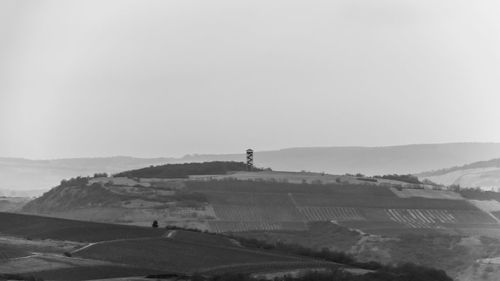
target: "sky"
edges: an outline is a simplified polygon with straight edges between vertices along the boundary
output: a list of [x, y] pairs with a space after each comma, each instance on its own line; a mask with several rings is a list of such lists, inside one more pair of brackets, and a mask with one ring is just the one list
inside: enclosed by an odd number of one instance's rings
[[260, 150], [313, 146], [380, 146], [419, 143], [467, 142], [500, 142], [500, 16], [500, 2], [493, 0], [433, 0], [223, 1], [143, 1], [114, 0], [84, 1], [17, 1], [1, 0], [0, 5], [0, 157], [22, 157], [36, 159], [126, 155], [142, 157], [178, 156], [196, 153], [235, 153], [250, 147]]

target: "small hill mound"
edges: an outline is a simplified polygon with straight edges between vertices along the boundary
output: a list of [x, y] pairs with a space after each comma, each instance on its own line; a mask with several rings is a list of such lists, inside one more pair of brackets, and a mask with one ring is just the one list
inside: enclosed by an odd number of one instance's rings
[[116, 174], [115, 177], [142, 178], [187, 178], [193, 175], [217, 175], [226, 174], [230, 172], [245, 171], [248, 169], [246, 164], [242, 162], [213, 161], [213, 162], [194, 163], [174, 164], [170, 164], [155, 166], [134, 170], [124, 172]]

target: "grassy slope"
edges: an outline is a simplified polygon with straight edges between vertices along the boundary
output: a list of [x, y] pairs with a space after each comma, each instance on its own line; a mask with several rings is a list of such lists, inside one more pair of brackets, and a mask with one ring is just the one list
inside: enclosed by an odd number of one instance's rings
[[[364, 261], [374, 260], [384, 263], [395, 263], [410, 262], [446, 270], [452, 276], [459, 276], [478, 259], [486, 257], [495, 257], [500, 255], [500, 241], [496, 239], [483, 237], [464, 237], [460, 235], [448, 235], [435, 232], [422, 235], [413, 232], [390, 238], [361, 236], [344, 228], [331, 224], [331, 227], [326, 223], [316, 223], [311, 226], [311, 231], [305, 232], [294, 232], [276, 231], [270, 232], [256, 231], [236, 234], [243, 237], [260, 239], [270, 242], [280, 241], [297, 244], [318, 249], [324, 246], [335, 248], [345, 251], [351, 250], [352, 254], [358, 259]], [[463, 281], [475, 280], [477, 279], [459, 279]], [[344, 244], [343, 248], [339, 247]]]
[[[226, 267], [232, 270], [242, 267], [253, 270], [298, 267], [308, 266], [317, 261], [289, 255], [261, 250], [252, 250], [243, 248], [232, 242], [228, 238], [208, 234], [187, 232], [177, 230], [175, 238], [170, 239], [161, 237], [166, 230], [159, 229], [145, 228], [59, 219], [28, 215], [5, 213], [0, 213], [0, 232], [4, 234], [42, 239], [51, 239], [96, 242], [98, 243], [73, 254], [74, 257], [102, 260], [128, 265], [128, 270], [118, 266], [78, 267], [39, 271], [32, 274], [41, 277], [58, 280], [82, 280], [88, 278], [98, 278], [153, 274], [168, 272], [191, 273], [191, 272], [216, 270], [222, 273]], [[6, 249], [5, 258], [27, 255], [27, 253], [18, 251], [14, 252]]]
[[47, 239], [77, 241], [92, 242], [116, 239], [122, 239], [146, 237], [160, 237], [164, 232], [164, 230], [148, 228], [109, 224], [61, 219], [28, 215], [8, 213], [4, 213], [0, 212], [0, 233], [14, 236], [35, 238], [40, 239]]
[[249, 204], [253, 203], [248, 200], [250, 195], [257, 199], [252, 202], [267, 204], [271, 195], [276, 195], [273, 197], [286, 197], [292, 194], [296, 204], [299, 206], [339, 206], [354, 207], [377, 208], [416, 208], [445, 209], [447, 208], [465, 210], [478, 210], [474, 206], [463, 200], [430, 199], [426, 198], [402, 198], [398, 197], [387, 187], [380, 187], [367, 185], [341, 184], [330, 184], [326, 185], [316, 184], [299, 184], [260, 182], [242, 181], [231, 181], [186, 182], [188, 190], [209, 194], [209, 201], [214, 204]]
[[464, 198], [478, 200], [495, 200], [499, 202], [500, 202], [500, 193], [491, 191], [486, 191], [471, 189], [463, 189], [459, 191], [459, 192]]
[[244, 264], [274, 262], [301, 261], [298, 258], [284, 255], [270, 254], [265, 252], [242, 249], [235, 247], [231, 247], [207, 244], [201, 238], [199, 242], [187, 242], [176, 240], [154, 238], [145, 240], [121, 241], [96, 245], [77, 253], [77, 256], [94, 259], [100, 259], [127, 264], [133, 264], [141, 267], [185, 273], [208, 270], [215, 267]]
[[360, 234], [356, 232], [329, 222], [313, 222], [308, 224], [310, 229], [306, 231], [252, 231], [240, 233], [236, 235], [248, 238], [252, 238], [267, 241], [271, 243], [274, 243], [279, 241], [288, 244], [298, 244], [302, 246], [319, 250], [325, 247], [337, 251], [349, 251], [351, 247], [357, 243], [360, 238]]
[[176, 230], [172, 235], [172, 239], [176, 241], [191, 243], [198, 243], [203, 242], [203, 244], [207, 244], [215, 246], [226, 247], [234, 247], [238, 245], [235, 241], [231, 241], [229, 238], [219, 235], [208, 234], [199, 232], [191, 231], [180, 230]]
[[21, 247], [20, 247], [13, 245], [0, 244], [0, 262], [1, 262], [8, 259], [13, 258], [21, 257], [29, 255], [29, 252]]
[[125, 277], [136, 276], [146, 276], [152, 274], [156, 274], [169, 273], [161, 270], [154, 270], [147, 268], [128, 267], [120, 266], [88, 266], [90, 267], [63, 268], [34, 272], [31, 274], [37, 277], [45, 280], [64, 281], [75, 281], [86, 280], [101, 279]]
[[256, 272], [298, 268], [306, 268], [314, 265], [317, 266], [338, 267], [338, 264], [323, 262], [317, 260], [295, 256], [278, 252], [243, 248], [236, 243], [225, 237], [209, 234], [179, 230], [175, 230], [169, 239], [161, 239], [157, 238], [128, 241], [119, 241], [94, 245], [77, 253], [76, 256], [87, 258], [97, 258], [118, 263], [131, 264], [141, 267], [180, 273], [207, 272], [212, 272], [222, 273], [227, 271], [234, 272], [241, 272], [245, 270], [252, 272]]

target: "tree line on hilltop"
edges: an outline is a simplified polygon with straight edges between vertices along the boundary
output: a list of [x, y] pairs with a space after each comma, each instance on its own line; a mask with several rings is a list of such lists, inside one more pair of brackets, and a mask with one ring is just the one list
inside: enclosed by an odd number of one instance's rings
[[[243, 171], [247, 171], [248, 167], [245, 162], [223, 161], [212, 161], [214, 162], [194, 163], [172, 164], [153, 166], [119, 173], [114, 176], [118, 177], [139, 178], [187, 178], [191, 175], [210, 175], [227, 174], [228, 172]], [[260, 171], [263, 169], [256, 168], [252, 168], [252, 171]]]

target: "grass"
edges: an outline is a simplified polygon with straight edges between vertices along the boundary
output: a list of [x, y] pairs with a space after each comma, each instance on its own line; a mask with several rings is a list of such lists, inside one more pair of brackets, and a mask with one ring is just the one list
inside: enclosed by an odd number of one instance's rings
[[202, 242], [211, 245], [215, 246], [228, 247], [238, 247], [236, 243], [230, 239], [220, 235], [208, 234], [199, 232], [191, 231], [180, 230], [176, 230], [172, 238], [176, 241], [191, 243], [198, 243]]
[[100, 223], [53, 218], [30, 215], [7, 213], [0, 212], [0, 233], [9, 235], [34, 239], [46, 239], [89, 242], [94, 242], [118, 239], [125, 239], [145, 237], [159, 237], [166, 231], [159, 229]]
[[21, 257], [30, 255], [30, 252], [25, 249], [21, 246], [12, 245], [0, 244], [0, 262], [13, 258]]
[[[396, 235], [410, 231], [407, 223], [394, 220], [387, 211], [391, 209], [401, 212], [432, 214], [448, 214], [456, 220], [455, 224], [472, 221], [478, 226], [487, 226], [495, 222], [492, 218], [465, 200], [437, 198], [414, 197], [404, 198], [396, 195], [389, 187], [357, 184], [295, 184], [280, 182], [222, 180], [218, 181], [196, 181], [186, 182], [188, 190], [205, 193], [210, 204], [213, 204], [218, 220], [210, 223], [212, 231], [287, 230], [280, 223], [286, 222], [327, 221], [334, 220], [347, 225], [353, 221], [360, 221], [355, 224], [358, 228], [371, 233], [382, 233], [386, 235]], [[420, 216], [415, 219], [419, 227], [431, 229], [436, 227], [427, 216]], [[459, 232], [453, 224], [446, 224], [441, 223], [438, 227], [443, 227], [455, 233]]]
[[447, 209], [470, 210], [477, 210], [477, 208], [463, 200], [430, 199], [426, 198], [404, 198], [382, 195], [373, 195], [361, 193], [345, 193], [335, 192], [337, 193], [323, 194], [316, 193], [308, 194], [292, 194], [298, 206], [326, 206], [349, 207], [374, 208], [395, 209], [401, 208], [404, 209]]
[[306, 231], [252, 231], [235, 234], [238, 236], [266, 241], [270, 243], [275, 243], [279, 241], [288, 244], [295, 244], [314, 249], [319, 250], [325, 247], [339, 251], [349, 251], [353, 245], [357, 243], [360, 237], [360, 234], [347, 228], [328, 222], [313, 222], [308, 224], [309, 229]]
[[165, 271], [132, 267], [116, 266], [90, 266], [54, 269], [30, 273], [32, 275], [45, 280], [64, 281], [74, 281], [98, 279], [114, 278], [136, 276], [146, 276], [152, 274], [162, 274], [169, 273]]
[[161, 270], [165, 270], [178, 273], [190, 273], [241, 264], [259, 264], [271, 262], [299, 262], [303, 260], [302, 258], [281, 254], [269, 253], [264, 251], [243, 249], [243, 248], [221, 246], [221, 243], [210, 244], [210, 242], [205, 241], [205, 234], [201, 234], [198, 240], [191, 237], [192, 242], [188, 242], [177, 240], [155, 238], [142, 240], [126, 241], [120, 241], [95, 245], [77, 253], [76, 256], [93, 259], [98, 259], [125, 264], [132, 264], [144, 268], [149, 268]]
[[319, 193], [323, 194], [328, 193], [357, 194], [364, 194], [372, 196], [376, 195], [383, 196], [396, 197], [388, 187], [384, 187], [365, 184], [302, 184], [281, 182], [259, 181], [222, 180], [219, 181], [190, 181], [186, 182], [186, 187], [190, 190], [204, 192], [243, 192], [266, 193]]
[[306, 261], [296, 262], [290, 261], [288, 262], [270, 262], [264, 263], [246, 264], [242, 264], [231, 266], [226, 266], [218, 268], [217, 267], [202, 271], [201, 273], [209, 275], [236, 274], [268, 273], [273, 272], [288, 271], [300, 269], [308, 270], [316, 268], [330, 268], [332, 269], [339, 268], [338, 264], [316, 261], [304, 262]]

